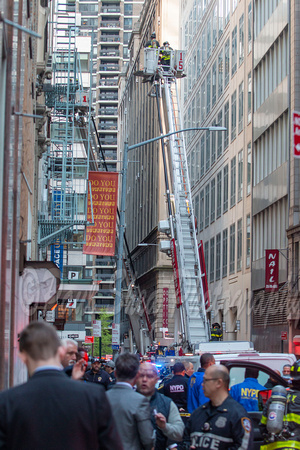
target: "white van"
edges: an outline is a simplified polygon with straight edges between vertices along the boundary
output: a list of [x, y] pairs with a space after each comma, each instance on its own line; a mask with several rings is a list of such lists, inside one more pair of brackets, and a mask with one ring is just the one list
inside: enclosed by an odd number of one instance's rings
[[296, 360], [295, 354], [277, 353], [260, 353], [255, 351], [252, 342], [244, 341], [218, 341], [216, 342], [208, 342], [199, 344], [195, 355], [187, 355], [180, 357], [176, 356], [170, 357], [158, 357], [156, 361], [159, 364], [169, 367], [180, 361], [190, 361], [193, 363], [195, 372], [200, 366], [200, 356], [204, 353], [210, 353], [214, 355], [217, 364], [224, 360], [232, 360], [236, 359], [242, 361], [250, 361], [262, 364], [274, 370], [279, 370], [281, 375], [283, 366], [286, 364], [292, 365]]

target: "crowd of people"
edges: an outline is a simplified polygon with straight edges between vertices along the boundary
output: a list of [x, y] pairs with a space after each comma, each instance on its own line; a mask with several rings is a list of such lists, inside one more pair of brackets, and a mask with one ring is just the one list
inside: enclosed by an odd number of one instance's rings
[[[106, 361], [101, 369], [99, 357], [92, 359], [90, 369], [86, 371], [88, 359], [85, 350], [77, 347], [77, 342], [70, 340], [60, 341], [54, 327], [44, 322], [32, 322], [21, 332], [19, 340], [20, 359], [27, 365], [29, 382], [0, 393], [0, 449], [25, 450], [61, 450], [65, 449], [80, 450], [107, 449], [126, 450], [205, 449], [253, 449], [253, 427], [249, 411], [255, 411], [258, 406], [257, 391], [267, 388], [258, 384], [257, 373], [246, 371], [244, 382], [230, 387], [229, 372], [225, 366], [215, 364], [214, 356], [208, 353], [200, 355], [200, 369], [195, 372], [191, 361], [177, 362], [173, 367], [173, 374], [157, 388], [160, 378], [156, 365], [150, 362], [140, 362], [139, 355], [128, 353], [120, 354], [115, 361]], [[299, 415], [300, 399], [300, 364], [284, 368], [285, 376], [293, 376], [295, 381], [294, 389], [289, 394], [286, 437], [292, 444], [282, 444], [287, 448], [300, 439]], [[242, 385], [251, 385], [256, 395], [251, 402], [241, 398]], [[266, 404], [262, 417], [261, 428], [265, 432], [268, 413]], [[263, 449], [275, 448], [266, 443]]]

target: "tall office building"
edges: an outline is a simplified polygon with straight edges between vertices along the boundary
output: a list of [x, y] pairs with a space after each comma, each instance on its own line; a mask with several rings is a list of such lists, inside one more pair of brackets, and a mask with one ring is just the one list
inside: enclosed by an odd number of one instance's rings
[[[297, 279], [298, 277], [296, 240], [299, 217], [297, 213], [299, 206], [299, 192], [297, 178], [298, 162], [294, 160], [291, 131], [292, 113], [299, 103], [299, 89], [296, 82], [298, 45], [295, 23], [297, 16], [295, 2], [285, 1], [262, 2], [255, 0], [253, 4], [254, 25], [253, 54], [253, 180], [252, 184], [253, 246], [252, 270], [253, 310], [253, 341], [258, 342], [261, 335], [266, 336], [259, 346], [264, 350], [280, 350], [280, 333], [289, 331], [289, 346], [285, 345], [284, 350], [293, 352], [297, 351], [292, 344], [298, 325], [297, 317], [298, 309], [293, 310], [291, 301], [298, 289]], [[269, 260], [265, 260], [265, 249], [274, 249], [279, 251], [279, 290], [272, 292], [265, 292], [265, 268]], [[289, 329], [286, 321], [290, 314]], [[289, 240], [290, 251], [287, 250]]]
[[252, 1], [225, 0], [202, 2], [190, 0], [183, 0], [181, 4], [182, 10], [182, 47], [186, 50], [185, 65], [187, 76], [184, 82], [182, 97], [185, 127], [217, 125], [227, 127], [227, 132], [211, 132], [207, 131], [190, 133], [187, 140], [187, 152], [195, 215], [197, 218], [198, 240], [203, 242], [206, 267], [211, 305], [207, 313], [211, 323], [218, 322], [223, 328], [223, 340], [250, 340], [251, 272], [251, 172], [252, 146], [252, 114], [251, 95], [252, 73]]
[[[175, 294], [173, 272], [171, 258], [160, 252], [158, 248], [160, 241], [168, 238], [158, 231], [158, 224], [160, 220], [167, 219], [168, 215], [166, 200], [166, 191], [163, 161], [160, 142], [158, 141], [129, 152], [129, 159], [126, 192], [126, 234], [128, 241], [130, 256], [135, 270], [136, 280], [142, 295], [143, 301], [135, 297], [134, 292], [130, 292], [128, 297], [122, 292], [124, 311], [129, 312], [135, 310], [139, 311], [135, 316], [131, 313], [129, 318], [133, 323], [136, 319], [142, 335], [147, 328], [152, 339], [166, 346], [174, 342], [174, 328]], [[131, 58], [124, 75], [120, 80], [120, 105], [119, 160], [123, 158], [124, 141], [128, 139], [129, 146], [160, 135], [159, 118], [155, 96], [151, 96], [151, 83], [143, 83], [143, 78], [134, 74], [143, 70], [144, 64], [144, 47], [152, 32], [156, 32], [157, 40], [161, 43], [165, 40], [169, 40], [173, 48], [179, 49], [179, 7], [178, 2], [167, 0], [145, 2], [140, 19], [132, 35], [130, 42], [130, 50]], [[168, 330], [169, 336], [163, 330]], [[143, 337], [138, 341], [143, 342]], [[131, 311], [130, 303], [133, 307]]]

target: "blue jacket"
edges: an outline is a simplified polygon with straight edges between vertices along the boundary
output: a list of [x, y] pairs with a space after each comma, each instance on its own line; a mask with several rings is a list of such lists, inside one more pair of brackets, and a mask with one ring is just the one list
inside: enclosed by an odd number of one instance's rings
[[187, 403], [188, 412], [191, 413], [197, 408], [201, 405], [210, 400], [204, 396], [202, 385], [203, 378], [205, 371], [206, 370], [201, 368], [196, 372], [189, 378], [188, 397], [188, 405]]
[[235, 385], [231, 387], [230, 391], [230, 395], [248, 411], [259, 411], [258, 402], [258, 391], [267, 389], [265, 387], [259, 384], [257, 378], [246, 378], [243, 382]]

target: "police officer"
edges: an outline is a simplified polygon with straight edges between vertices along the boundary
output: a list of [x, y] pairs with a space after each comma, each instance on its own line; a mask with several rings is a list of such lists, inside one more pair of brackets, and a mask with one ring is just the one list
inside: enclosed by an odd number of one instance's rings
[[100, 359], [96, 357], [92, 358], [92, 363], [91, 370], [87, 371], [84, 376], [84, 380], [88, 382], [91, 382], [100, 384], [104, 386], [106, 390], [107, 390], [110, 383], [110, 378], [106, 371], [100, 369]]
[[158, 48], [160, 47], [159, 43], [156, 39], [156, 34], [154, 31], [151, 35], [150, 40], [147, 41], [145, 45], [145, 48]]
[[212, 449], [242, 449], [247, 450], [252, 448], [253, 440], [253, 434], [251, 421], [243, 407], [228, 395], [229, 379], [229, 374], [227, 368], [221, 365], [212, 365], [206, 369], [203, 379], [203, 388], [205, 396], [211, 400], [196, 409], [192, 414], [186, 426], [184, 438], [193, 450]]
[[[286, 408], [282, 426], [282, 431], [275, 435], [275, 441], [273, 440], [268, 432], [267, 426], [268, 418], [268, 408], [272, 398], [267, 403], [264, 408], [261, 420], [260, 427], [261, 431], [264, 436], [265, 445], [261, 446], [261, 450], [286, 449], [291, 449], [300, 448], [299, 444], [300, 440], [300, 359], [293, 364], [290, 374], [292, 383], [292, 388], [288, 391], [287, 398]], [[274, 421], [274, 412], [270, 419]]]
[[183, 363], [179, 362], [173, 366], [173, 370], [174, 376], [169, 380], [164, 383], [162, 389], [159, 389], [159, 391], [168, 397], [171, 398], [178, 408], [180, 412], [187, 412], [187, 402], [188, 384], [188, 380], [185, 376], [185, 367]]
[[222, 340], [223, 336], [223, 334], [219, 323], [214, 323], [213, 325], [212, 323], [211, 336], [211, 341], [218, 341]]
[[230, 391], [230, 395], [244, 407], [248, 411], [259, 411], [258, 392], [267, 388], [260, 384], [257, 379], [258, 378], [259, 370], [254, 368], [246, 368], [245, 374], [245, 378], [243, 382], [232, 386]]

